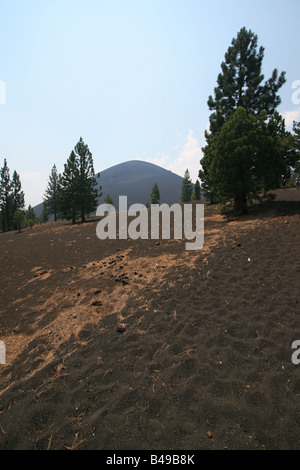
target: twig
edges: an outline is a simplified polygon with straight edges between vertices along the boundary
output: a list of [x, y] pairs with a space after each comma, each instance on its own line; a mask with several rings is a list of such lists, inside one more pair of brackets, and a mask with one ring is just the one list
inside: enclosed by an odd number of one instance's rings
[[51, 436], [50, 436], [47, 448], [48, 452], [50, 450], [52, 442], [52, 438], [53, 436], [51, 433]]
[[67, 450], [73, 450], [75, 449], [80, 445], [85, 442], [85, 439], [81, 440], [76, 443], [76, 442], [78, 439], [78, 432], [75, 436], [71, 447], [67, 447], [66, 445], [66, 447]]
[[153, 394], [154, 392], [155, 386], [157, 381], [159, 377], [159, 374], [156, 378], [152, 376], [153, 384], [152, 388], [153, 390]]
[[189, 349], [184, 351], [180, 353], [175, 355], [176, 356], [178, 357], [184, 355], [188, 354], [192, 351], [194, 351], [197, 349], [195, 348], [191, 348]]

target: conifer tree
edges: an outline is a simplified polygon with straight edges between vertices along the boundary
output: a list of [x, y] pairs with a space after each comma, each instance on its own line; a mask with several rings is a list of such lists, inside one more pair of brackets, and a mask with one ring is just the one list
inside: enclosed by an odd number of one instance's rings
[[15, 211], [14, 217], [13, 221], [16, 227], [20, 234], [22, 228], [24, 227], [25, 223], [25, 215], [23, 210], [19, 209]]
[[104, 201], [106, 204], [110, 204], [110, 205], [114, 206], [114, 203], [112, 198], [109, 194], [105, 197]]
[[59, 175], [58, 188], [58, 198], [59, 210], [64, 218], [75, 223], [77, 217], [80, 216], [83, 223], [86, 217], [97, 209], [98, 198], [103, 194], [98, 192], [97, 188], [92, 155], [88, 147], [81, 137], [64, 166], [64, 171], [62, 175]]
[[82, 222], [85, 222], [85, 217], [96, 210], [99, 195], [96, 186], [96, 182], [93, 162], [92, 153], [81, 137], [74, 149], [78, 170], [78, 191], [79, 199], [78, 206]]
[[194, 187], [190, 177], [190, 174], [188, 168], [185, 172], [184, 178], [183, 178], [181, 194], [180, 201], [184, 203], [186, 202], [190, 202], [193, 193]]
[[56, 166], [55, 164], [52, 168], [48, 181], [48, 185], [45, 191], [44, 200], [48, 213], [53, 214], [54, 216], [54, 220], [57, 221], [58, 211], [58, 183], [59, 177]]
[[36, 215], [34, 211], [34, 210], [31, 205], [29, 205], [26, 214], [26, 221], [28, 225], [32, 228], [36, 220]]
[[23, 209], [25, 205], [25, 198], [24, 193], [22, 190], [20, 178], [17, 172], [15, 171], [14, 170], [11, 186], [12, 195], [13, 203], [13, 212], [14, 214], [16, 210]]
[[258, 48], [258, 37], [250, 29], [248, 32], [244, 26], [233, 40], [225, 55], [225, 59], [221, 65], [222, 72], [218, 76], [217, 82], [218, 86], [214, 90], [214, 98], [209, 96], [208, 103], [209, 109], [213, 112], [210, 118], [211, 133], [219, 131], [226, 120], [238, 107], [243, 107], [249, 114], [258, 115], [261, 111], [265, 111], [268, 117], [272, 116], [279, 105], [281, 101], [278, 91], [286, 81], [284, 71], [279, 75], [278, 70], [274, 69], [270, 78], [263, 84], [264, 76], [262, 73], [262, 66], [264, 55], [264, 47]]
[[[242, 115], [247, 129], [250, 129], [251, 116], [259, 120], [260, 135], [262, 140], [257, 145], [256, 151], [260, 158], [256, 163], [255, 173], [263, 182], [262, 186], [268, 189], [274, 185], [282, 168], [288, 161], [288, 154], [291, 142], [281, 131], [280, 126], [274, 126], [275, 121], [280, 124], [275, 114], [276, 109], [281, 100], [278, 91], [286, 81], [284, 72], [279, 74], [277, 68], [272, 72], [271, 78], [264, 82], [264, 76], [262, 72], [262, 66], [264, 55], [264, 47], [258, 48], [258, 39], [255, 34], [242, 28], [232, 42], [225, 55], [225, 59], [221, 65], [221, 72], [218, 76], [217, 85], [214, 90], [214, 97], [209, 96], [208, 105], [211, 111], [209, 131], [205, 131], [206, 143], [203, 149], [203, 157], [201, 161], [202, 168], [199, 173], [205, 195], [211, 202], [216, 202], [224, 192], [221, 187], [222, 182], [216, 172], [219, 160], [215, 166], [214, 160], [220, 158], [220, 134], [225, 123], [239, 110], [230, 126], [236, 126], [242, 131], [241, 121]], [[244, 207], [244, 202], [237, 203], [240, 208]], [[258, 121], [253, 120], [252, 125], [258, 125]], [[276, 140], [280, 148], [279, 152], [275, 144]], [[267, 153], [262, 152], [263, 147], [268, 149]], [[252, 188], [254, 193], [258, 190], [256, 186]], [[241, 192], [248, 194], [248, 188]], [[254, 148], [250, 150], [250, 160]], [[243, 114], [242, 109], [244, 110], [249, 119]], [[226, 139], [223, 133], [221, 140]], [[248, 143], [253, 139], [249, 136]], [[228, 165], [225, 160], [223, 165]]]
[[43, 223], [48, 222], [49, 218], [49, 211], [45, 202], [44, 200], [43, 205], [43, 207], [42, 212], [40, 216], [41, 223]]
[[24, 192], [22, 191], [20, 177], [16, 171], [13, 172], [13, 176], [11, 181], [10, 175], [10, 171], [7, 164], [7, 160], [4, 158], [4, 164], [0, 171], [0, 225], [3, 231], [8, 231], [13, 229], [14, 221], [14, 215], [17, 210], [22, 210], [25, 204], [24, 197]]
[[199, 180], [197, 179], [195, 184], [194, 187], [194, 191], [192, 195], [191, 200], [195, 201], [199, 201], [201, 198], [201, 190]]
[[152, 189], [151, 195], [150, 196], [151, 200], [151, 204], [159, 204], [160, 200], [160, 194], [159, 190], [158, 185], [159, 184], [155, 183]]
[[0, 195], [1, 217], [1, 222], [2, 228], [4, 232], [9, 231], [11, 228], [12, 222], [13, 204], [11, 192], [12, 187], [9, 170], [6, 159], [4, 159], [4, 164], [0, 172]]
[[74, 224], [78, 215], [79, 205], [79, 200], [78, 183], [79, 175], [78, 168], [74, 151], [72, 151], [69, 158], [64, 166], [64, 171], [62, 175], [59, 175], [58, 186], [58, 198], [59, 210], [64, 219], [71, 220], [73, 224]]
[[254, 116], [248, 114], [244, 108], [239, 107], [223, 125], [218, 137], [216, 148], [216, 153], [212, 163], [211, 171], [214, 175], [214, 181], [213, 190], [218, 194], [221, 199], [234, 198], [234, 208], [242, 214], [247, 213], [247, 197], [256, 195], [261, 188], [261, 180], [259, 172], [257, 145], [259, 140], [259, 127]]

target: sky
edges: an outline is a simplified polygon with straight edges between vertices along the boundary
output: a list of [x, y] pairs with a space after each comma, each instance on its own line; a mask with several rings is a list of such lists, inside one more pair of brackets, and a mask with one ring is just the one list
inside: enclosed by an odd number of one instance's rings
[[243, 26], [258, 35], [258, 45], [265, 48], [263, 72], [267, 80], [275, 68], [286, 73], [287, 82], [279, 91], [282, 101], [278, 110], [286, 119], [287, 127], [290, 131], [293, 120], [300, 120], [300, 74], [300, 27], [300, 0], [209, 0], [0, 0], [0, 167], [5, 157], [12, 176], [14, 169], [19, 173], [25, 195], [25, 204], [34, 206], [42, 202], [49, 175], [54, 164], [61, 173], [72, 150], [81, 136], [92, 153], [96, 173], [127, 160], [142, 160], [157, 164], [182, 176], [188, 167], [193, 183], [197, 179], [210, 113], [207, 104], [208, 96], [212, 95], [224, 56], [233, 39]]

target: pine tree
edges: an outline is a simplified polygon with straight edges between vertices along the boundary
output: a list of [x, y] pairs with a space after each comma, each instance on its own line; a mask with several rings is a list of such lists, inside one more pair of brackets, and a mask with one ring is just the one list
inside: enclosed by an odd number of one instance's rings
[[269, 190], [280, 187], [281, 175], [285, 174], [287, 178], [290, 174], [290, 167], [295, 165], [294, 158], [293, 147], [294, 145], [292, 133], [286, 131], [285, 122], [281, 115], [276, 110], [273, 116], [267, 121], [266, 113], [262, 112], [260, 114], [260, 130], [259, 152], [260, 152], [258, 164], [260, 167], [260, 174], [262, 175], [263, 185], [263, 189], [265, 193]]
[[59, 211], [65, 219], [72, 220], [73, 225], [74, 224], [78, 215], [79, 203], [79, 198], [78, 183], [79, 175], [78, 166], [76, 161], [76, 157], [74, 151], [72, 151], [69, 158], [64, 166], [64, 171], [62, 175], [59, 175], [58, 186], [58, 199]]
[[197, 179], [195, 184], [194, 187], [194, 191], [192, 195], [191, 200], [195, 201], [199, 201], [201, 198], [201, 190], [199, 180]]
[[25, 204], [24, 199], [24, 193], [21, 188], [21, 182], [18, 174], [15, 170], [11, 181], [10, 175], [10, 171], [7, 164], [7, 160], [4, 158], [4, 164], [0, 171], [0, 225], [3, 231], [8, 231], [13, 229], [14, 221], [14, 215], [17, 210], [22, 210]]
[[[221, 183], [214, 171], [214, 161], [219, 151], [219, 135], [224, 125], [238, 109], [243, 109], [246, 114], [260, 119], [260, 134], [262, 141], [258, 142], [260, 156], [260, 160], [256, 162], [257, 166], [255, 171], [260, 174], [260, 178], [266, 190], [273, 186], [278, 179], [278, 171], [287, 164], [291, 141], [289, 137], [281, 132], [279, 124], [276, 128], [275, 121], [280, 124], [276, 115], [276, 109], [281, 101], [278, 91], [286, 81], [284, 71], [280, 75], [275, 68], [270, 79], [264, 82], [264, 76], [262, 72], [262, 66], [264, 55], [264, 47], [258, 48], [258, 40], [255, 34], [243, 27], [232, 42], [225, 55], [225, 59], [221, 65], [221, 71], [217, 80], [217, 86], [214, 90], [214, 97], [210, 96], [208, 100], [208, 105], [212, 113], [210, 117], [210, 130], [205, 132], [206, 146], [202, 149], [204, 155], [201, 161], [202, 168], [199, 172], [199, 177], [202, 182], [202, 188], [206, 196], [212, 202], [216, 202], [224, 192], [221, 187]], [[242, 118], [240, 111], [236, 117]], [[268, 151], [262, 152], [263, 147]], [[276, 140], [280, 148], [275, 145]], [[252, 188], [255, 193], [256, 188]], [[268, 146], [268, 142], [272, 144]]]
[[218, 85], [214, 91], [214, 98], [209, 95], [208, 104], [209, 108], [213, 113], [210, 118], [211, 131], [214, 133], [220, 129], [226, 120], [238, 107], [243, 107], [249, 114], [257, 115], [264, 110], [269, 118], [273, 115], [281, 100], [277, 92], [286, 81], [284, 71], [279, 75], [277, 69], [274, 69], [270, 79], [263, 84], [264, 76], [262, 73], [262, 66], [264, 55], [264, 47], [258, 48], [258, 37], [250, 29], [248, 32], [244, 26], [233, 40], [225, 55], [225, 60], [221, 65], [222, 73], [219, 74], [217, 81]]
[[41, 223], [45, 223], [48, 222], [49, 218], [49, 211], [45, 202], [44, 200], [43, 205], [43, 207], [42, 212], [40, 216], [40, 219]]
[[15, 225], [19, 232], [20, 234], [22, 228], [25, 226], [25, 215], [23, 210], [19, 209], [15, 211], [14, 217], [13, 221]]
[[105, 197], [104, 201], [106, 204], [110, 204], [110, 205], [114, 206], [114, 203], [112, 198], [109, 194]]
[[214, 174], [214, 183], [213, 190], [217, 192], [221, 198], [229, 199], [234, 198], [234, 208], [242, 214], [247, 213], [247, 197], [256, 196], [262, 185], [260, 172], [260, 168], [257, 161], [259, 157], [257, 150], [259, 143], [260, 132], [259, 125], [256, 118], [250, 114], [248, 114], [244, 108], [240, 107], [231, 116], [222, 127], [218, 137], [216, 148], [216, 154], [212, 164], [211, 172]]
[[78, 176], [79, 207], [80, 214], [82, 222], [85, 222], [85, 217], [96, 210], [97, 206], [98, 198], [99, 194], [96, 188], [96, 182], [93, 161], [92, 154], [87, 146], [81, 137], [74, 149], [75, 154], [77, 161], [79, 175]]
[[12, 192], [13, 204], [13, 212], [15, 213], [16, 210], [23, 209], [25, 205], [25, 198], [24, 193], [22, 189], [20, 178], [17, 172], [15, 171], [14, 170], [11, 187]]
[[57, 221], [58, 211], [58, 183], [59, 177], [56, 166], [55, 164], [52, 168], [48, 181], [48, 185], [45, 192], [44, 198], [44, 202], [49, 213], [54, 215], [54, 220]]
[[151, 200], [151, 204], [159, 204], [160, 200], [160, 194], [159, 190], [158, 185], [159, 184], [155, 183], [152, 189], [151, 195], [150, 196]]
[[36, 220], [36, 215], [34, 211], [34, 210], [31, 205], [29, 205], [26, 214], [26, 221], [27, 225], [28, 225], [32, 228]]
[[0, 172], [0, 196], [1, 216], [1, 220], [2, 230], [5, 232], [11, 229], [13, 213], [13, 201], [11, 192], [12, 186], [9, 169], [7, 165], [7, 161], [8, 160], [4, 159], [4, 164]]
[[192, 182], [190, 178], [190, 174], [188, 168], [185, 172], [184, 178], [183, 178], [181, 194], [180, 201], [184, 203], [186, 202], [190, 202], [194, 189], [193, 183]]
[[58, 198], [59, 210], [66, 219], [75, 223], [77, 217], [80, 216], [83, 223], [86, 217], [97, 209], [98, 198], [103, 194], [98, 192], [97, 188], [92, 155], [88, 147], [81, 137], [71, 153], [67, 162], [64, 166], [64, 170], [63, 174], [59, 176], [58, 187]]

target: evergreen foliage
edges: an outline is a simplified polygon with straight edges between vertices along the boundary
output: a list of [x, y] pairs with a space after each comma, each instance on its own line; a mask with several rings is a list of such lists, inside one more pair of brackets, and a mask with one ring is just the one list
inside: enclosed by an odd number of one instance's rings
[[105, 197], [104, 201], [106, 204], [110, 204], [110, 205], [114, 206], [114, 203], [112, 198], [109, 194]]
[[160, 200], [160, 194], [159, 189], [157, 183], [155, 183], [152, 189], [151, 198], [151, 204], [159, 204]]
[[58, 177], [58, 203], [59, 211], [63, 217], [75, 223], [77, 217], [80, 216], [83, 223], [86, 217], [97, 209], [98, 198], [102, 195], [96, 188], [96, 181], [92, 155], [88, 147], [81, 137], [74, 149], [71, 153], [65, 165], [63, 174]]
[[285, 72], [279, 74], [276, 68], [266, 82], [262, 73], [262, 64], [264, 56], [264, 47], [258, 48], [258, 40], [255, 34], [242, 28], [225, 54], [225, 59], [221, 65], [221, 72], [218, 76], [217, 85], [214, 90], [214, 97], [209, 96], [208, 105], [211, 111], [209, 131], [205, 132], [206, 141], [201, 162], [202, 168], [199, 172], [203, 190], [207, 199], [213, 203], [226, 198], [234, 198], [234, 207], [243, 213], [247, 212], [247, 201], [253, 197], [258, 197], [260, 190], [265, 192], [270, 189], [278, 187], [281, 174], [288, 174], [290, 165], [296, 163], [292, 151], [293, 144], [291, 134], [285, 131], [285, 122], [276, 110], [281, 100], [277, 92], [285, 82]]
[[180, 201], [184, 203], [186, 202], [190, 202], [194, 189], [193, 183], [192, 182], [190, 176], [190, 175], [188, 168], [185, 172], [182, 184], [182, 187]]
[[10, 171], [7, 164], [7, 160], [4, 158], [4, 163], [2, 168], [0, 170], [0, 226], [3, 231], [7, 231], [11, 230], [15, 227], [14, 222], [14, 215], [17, 210], [23, 209], [25, 204], [24, 199], [24, 192], [22, 191], [20, 178], [17, 172], [15, 170], [11, 181], [10, 175]]
[[59, 177], [56, 166], [55, 164], [52, 168], [48, 181], [48, 185], [45, 191], [44, 199], [45, 209], [46, 210], [47, 210], [49, 214], [53, 214], [54, 216], [54, 220], [57, 221], [58, 211], [58, 187]]
[[19, 232], [20, 233], [22, 228], [25, 226], [25, 215], [23, 210], [19, 209], [15, 211], [14, 217], [13, 221], [15, 225]]
[[192, 195], [191, 200], [196, 201], [202, 200], [201, 199], [201, 189], [200, 184], [198, 178], [194, 186], [194, 191]]

